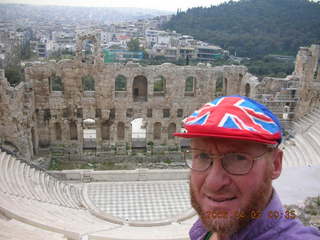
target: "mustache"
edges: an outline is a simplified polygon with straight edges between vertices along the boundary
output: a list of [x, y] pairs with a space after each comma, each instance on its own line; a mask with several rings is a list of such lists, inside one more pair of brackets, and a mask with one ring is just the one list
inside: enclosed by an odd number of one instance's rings
[[224, 196], [227, 195], [234, 195], [239, 193], [239, 191], [232, 186], [224, 186], [220, 189], [218, 191], [214, 191], [208, 187], [207, 186], [203, 186], [202, 192], [203, 192], [208, 195]]

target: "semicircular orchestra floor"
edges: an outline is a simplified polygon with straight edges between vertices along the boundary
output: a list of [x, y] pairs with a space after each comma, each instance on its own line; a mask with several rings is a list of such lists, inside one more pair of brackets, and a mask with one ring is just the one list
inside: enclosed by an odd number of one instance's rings
[[152, 221], [161, 220], [180, 215], [191, 209], [189, 191], [189, 184], [187, 180], [182, 181], [152, 181], [144, 182], [140, 181], [134, 182], [115, 182], [91, 183], [87, 185], [87, 189], [88, 197], [95, 206], [105, 213], [130, 221]]

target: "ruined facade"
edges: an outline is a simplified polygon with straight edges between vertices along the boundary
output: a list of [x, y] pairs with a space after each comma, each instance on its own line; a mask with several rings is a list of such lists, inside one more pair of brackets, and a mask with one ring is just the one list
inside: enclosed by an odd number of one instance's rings
[[[75, 59], [34, 65], [25, 70], [26, 81], [13, 88], [9, 86], [4, 76], [4, 71], [0, 71], [0, 128], [1, 144], [5, 144], [21, 154], [24, 158], [29, 159], [40, 150], [58, 147], [63, 149], [73, 156], [81, 154], [87, 149], [95, 149], [97, 154], [111, 152], [127, 153], [133, 148], [146, 148], [150, 146], [160, 146], [164, 145], [179, 148], [181, 139], [172, 137], [172, 133], [180, 131], [183, 118], [199, 107], [217, 96], [236, 94], [244, 95], [262, 100], [268, 98], [261, 98], [261, 91], [270, 91], [274, 96], [280, 85], [269, 83], [274, 81], [259, 82], [256, 77], [247, 72], [247, 68], [243, 66], [230, 66], [212, 67], [201, 64], [197, 66], [177, 66], [170, 64], [143, 67], [136, 63], [119, 64], [121, 63], [105, 64], [102, 60], [101, 51], [94, 35], [78, 37], [77, 55]], [[137, 119], [142, 119], [145, 136], [139, 136], [132, 130], [132, 123]], [[81, 48], [82, 44], [88, 38], [94, 45], [94, 50], [91, 56], [85, 55]], [[295, 75], [307, 74], [302, 71], [296, 69]]]
[[292, 75], [299, 79], [299, 84], [298, 95], [299, 97], [296, 112], [296, 117], [302, 117], [303, 115], [320, 106], [320, 45], [313, 45], [309, 48], [305, 47], [301, 47], [296, 59], [295, 71]]
[[[97, 152], [106, 152], [120, 149], [124, 151], [136, 147], [145, 147], [149, 144], [156, 146], [162, 145], [179, 146], [179, 139], [171, 137], [173, 132], [180, 131], [182, 119], [196, 109], [216, 96], [228, 94], [245, 93], [245, 84], [243, 80], [247, 72], [246, 67], [238, 66], [208, 67], [204, 65], [195, 66], [177, 66], [170, 64], [143, 67], [136, 63], [118, 64], [103, 64], [98, 47], [93, 56], [84, 56], [83, 51], [79, 50], [75, 60], [63, 60], [58, 63], [50, 62], [29, 67], [25, 70], [26, 81], [15, 88], [9, 87], [2, 71], [0, 78], [1, 101], [0, 105], [2, 142], [6, 141], [17, 147], [19, 152], [29, 159], [41, 149], [52, 147], [62, 147], [68, 150], [72, 155], [81, 154], [83, 150], [95, 148]], [[133, 136], [131, 122], [138, 118], [142, 118], [146, 133], [144, 139]], [[94, 131], [96, 137], [92, 139], [85, 137], [85, 131]], [[85, 38], [78, 38], [81, 43]]]

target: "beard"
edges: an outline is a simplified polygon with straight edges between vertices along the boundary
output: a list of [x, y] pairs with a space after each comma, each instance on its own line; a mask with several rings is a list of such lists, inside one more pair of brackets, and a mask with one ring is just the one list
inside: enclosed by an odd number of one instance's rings
[[[237, 232], [242, 229], [250, 223], [253, 219], [251, 213], [256, 212], [254, 213], [262, 212], [269, 200], [269, 196], [271, 185], [272, 179], [271, 175], [272, 173], [270, 168], [266, 168], [263, 179], [260, 186], [256, 186], [258, 190], [251, 193], [245, 206], [240, 209], [235, 210], [236, 212], [240, 212], [243, 217], [239, 217], [234, 215], [234, 213], [228, 214], [228, 216], [222, 217], [217, 217], [211, 218], [207, 216], [205, 211], [202, 208], [200, 204], [195, 197], [197, 190], [190, 180], [190, 186], [191, 204], [198, 214], [203, 224], [207, 230], [213, 232], [217, 233], [221, 235], [225, 235], [229, 236]], [[226, 193], [230, 190], [226, 189], [222, 189], [219, 193]]]

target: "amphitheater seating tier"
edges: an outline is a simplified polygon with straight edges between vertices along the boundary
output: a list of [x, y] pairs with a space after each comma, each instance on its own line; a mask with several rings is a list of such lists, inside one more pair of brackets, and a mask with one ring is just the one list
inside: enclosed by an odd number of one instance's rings
[[291, 134], [291, 138], [283, 143], [282, 146], [284, 150], [284, 166], [305, 166], [320, 165], [320, 109], [314, 109], [311, 113], [304, 116], [295, 122], [293, 124], [293, 128], [288, 130]]
[[[176, 240], [188, 239], [187, 233], [191, 225], [195, 221], [195, 217], [180, 222], [172, 222], [164, 226], [156, 225], [149, 227], [135, 227], [129, 224], [112, 222], [97, 216], [89, 206], [84, 195], [83, 186], [68, 184], [60, 181], [48, 173], [26, 162], [18, 160], [14, 157], [4, 152], [0, 152], [0, 216], [2, 212], [7, 218], [0, 218], [0, 240], [9, 239], [15, 240], [27, 235], [34, 240], [46, 239], [50, 240], [71, 239], [77, 240], [87, 239], [98, 240], [107, 239], [144, 240], [151, 239]], [[310, 114], [300, 119], [294, 123], [294, 128], [290, 130], [291, 138], [285, 141], [281, 146], [284, 151], [284, 159], [283, 164], [284, 168], [291, 167], [320, 165], [320, 110], [316, 109]]]

